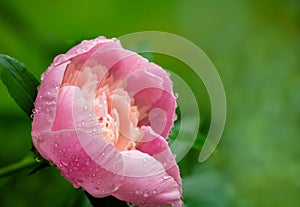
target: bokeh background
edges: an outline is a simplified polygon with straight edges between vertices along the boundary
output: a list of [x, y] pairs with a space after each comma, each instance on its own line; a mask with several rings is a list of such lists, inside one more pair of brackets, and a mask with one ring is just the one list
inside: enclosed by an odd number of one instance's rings
[[[109, 37], [117, 37], [134, 32], [152, 30], [170, 32], [186, 38], [198, 45], [213, 61], [222, 79], [227, 94], [228, 113], [225, 131], [215, 153], [204, 163], [198, 162], [200, 140], [180, 164], [183, 181], [185, 207], [203, 206], [222, 207], [283, 206], [287, 207], [300, 206], [300, 135], [299, 131], [300, 123], [300, 2], [296, 0], [256, 0], [250, 1], [230, 0], [226, 1], [208, 0], [123, 1], [119, 0], [104, 1], [90, 0], [81, 1], [61, 0], [42, 1], [32, 0], [0, 0], [0, 53], [7, 54], [21, 61], [38, 77], [48, 67], [55, 55], [65, 52], [73, 45], [83, 40], [102, 35]], [[5, 207], [50, 206], [90, 206], [81, 189], [74, 189], [71, 184], [62, 178], [53, 166], [31, 176], [27, 175], [30, 169], [25, 169], [12, 176], [0, 179], [0, 206]], [[30, 120], [18, 107], [10, 97], [4, 85], [0, 82], [0, 167], [19, 160], [28, 153], [31, 146], [30, 130], [31, 126]], [[193, 79], [193, 75], [186, 75], [184, 78], [194, 90], [200, 90], [203, 95], [199, 104], [201, 112], [201, 133], [205, 134], [208, 130], [210, 109], [208, 97], [199, 80]], [[186, 71], [186, 66], [173, 58], [153, 54], [153, 60], [175, 72]]]

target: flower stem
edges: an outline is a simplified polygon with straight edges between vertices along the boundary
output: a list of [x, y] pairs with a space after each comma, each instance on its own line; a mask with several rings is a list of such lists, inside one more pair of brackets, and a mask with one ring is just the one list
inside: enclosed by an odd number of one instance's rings
[[10, 175], [18, 171], [34, 165], [38, 163], [38, 159], [37, 161], [32, 154], [30, 154], [26, 156], [21, 160], [17, 162], [4, 167], [0, 168], [0, 178]]

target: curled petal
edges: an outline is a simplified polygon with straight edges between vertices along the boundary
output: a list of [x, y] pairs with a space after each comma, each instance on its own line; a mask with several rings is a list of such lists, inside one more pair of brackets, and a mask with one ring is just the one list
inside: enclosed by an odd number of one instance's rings
[[122, 200], [128, 201], [138, 206], [151, 206], [155, 207], [160, 206], [165, 206], [165, 205], [177, 207], [182, 205], [181, 198], [181, 192], [179, 191], [178, 184], [173, 178], [166, 173], [162, 164], [152, 157], [147, 154], [141, 152], [136, 150], [128, 151], [121, 152], [124, 162], [125, 173], [123, 183], [117, 191], [113, 193], [114, 196]]
[[177, 182], [179, 191], [181, 192], [181, 187], [182, 183], [179, 172], [179, 169], [176, 162], [175, 158], [170, 149], [168, 146], [168, 144], [164, 138], [152, 131], [150, 127], [143, 127], [140, 129], [144, 132], [144, 136], [141, 143], [137, 146], [137, 150], [146, 153], [151, 156], [153, 157], [163, 165], [166, 172]]

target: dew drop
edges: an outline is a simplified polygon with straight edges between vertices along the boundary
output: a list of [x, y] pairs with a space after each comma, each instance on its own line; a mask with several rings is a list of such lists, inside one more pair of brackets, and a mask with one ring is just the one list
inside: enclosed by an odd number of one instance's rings
[[93, 175], [92, 173], [92, 177], [95, 177], [96, 176], [95, 172]]
[[76, 180], [73, 184], [74, 189], [75, 188], [78, 188], [82, 185], [83, 181], [81, 180]]
[[88, 161], [86, 161], [86, 165], [89, 166], [90, 164], [90, 162]]
[[166, 139], [167, 142], [170, 142], [170, 138], [168, 136]]
[[52, 167], [54, 164], [55, 163], [51, 160], [49, 160], [49, 163]]
[[33, 119], [34, 117], [34, 113], [30, 115], [30, 118]]
[[136, 189], [135, 192], [135, 194], [139, 195], [140, 192], [139, 189]]
[[157, 192], [157, 190], [155, 189], [151, 192], [154, 194], [158, 193]]
[[77, 51], [78, 54], [83, 53], [87, 50], [84, 48], [78, 48]]
[[165, 180], [169, 178], [171, 176], [165, 175], [163, 177], [164, 181]]
[[143, 197], [149, 197], [150, 195], [150, 194], [149, 190], [145, 190], [143, 195], [145, 196]]
[[143, 161], [143, 163], [147, 163], [148, 159], [146, 158], [144, 158]]
[[63, 160], [60, 161], [60, 162], [63, 166], [67, 167], [69, 164], [69, 163]]
[[84, 107], [84, 110], [87, 110], [88, 108], [88, 106], [86, 104]]
[[85, 177], [88, 178], [91, 176], [88, 174], [86, 174]]

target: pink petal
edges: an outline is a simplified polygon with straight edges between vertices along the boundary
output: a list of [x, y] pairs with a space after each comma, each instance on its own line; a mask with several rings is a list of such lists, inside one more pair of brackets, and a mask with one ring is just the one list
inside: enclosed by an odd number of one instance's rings
[[[79, 88], [72, 86], [67, 86], [60, 89], [57, 101], [57, 107], [56, 114], [52, 129], [53, 131], [47, 130], [33, 137], [33, 141], [35, 146], [39, 152], [45, 159], [50, 160], [61, 169], [62, 175], [76, 185], [81, 186], [92, 195], [96, 197], [101, 197], [106, 196], [117, 189], [120, 185], [122, 180], [123, 161], [120, 154], [114, 147], [107, 143], [102, 138], [100, 128], [90, 110], [86, 107], [86, 103]], [[81, 162], [90, 162], [91, 168], [86, 166]], [[92, 178], [87, 178], [86, 173], [89, 172], [88, 176]], [[63, 163], [70, 163], [64, 166]], [[77, 169], [73, 168], [76, 164]], [[77, 166], [79, 164], [82, 168]], [[108, 179], [105, 181], [102, 179]]]
[[[176, 106], [176, 100], [172, 90], [172, 85], [168, 73], [159, 66], [136, 54], [128, 55], [126, 56], [123, 50], [123, 56], [108, 72], [113, 75], [114, 78], [120, 82], [118, 87], [122, 88], [127, 91], [135, 100], [135, 102], [140, 109], [147, 108], [146, 117], [144, 113], [142, 121], [141, 119], [139, 125], [151, 126], [155, 132], [165, 137], [167, 136], [174, 122], [174, 113]], [[158, 117], [150, 119], [149, 115], [153, 109], [160, 109]], [[159, 121], [162, 116], [165, 119], [164, 124]], [[162, 123], [164, 127], [161, 127]]]
[[181, 197], [181, 193], [178, 189], [178, 185], [176, 181], [170, 176], [166, 173], [162, 164], [152, 157], [147, 154], [141, 152], [136, 150], [129, 151], [125, 151], [121, 152], [123, 156], [125, 172], [123, 183], [117, 191], [112, 194], [119, 199], [128, 201], [138, 206], [166, 206], [164, 205], [173, 206], [182, 206]]
[[32, 135], [34, 136], [42, 131], [46, 130], [50, 130], [55, 117], [56, 111], [56, 105], [59, 88], [63, 77], [66, 66], [70, 62], [66, 62], [56, 67], [55, 66], [55, 71], [50, 69], [53, 67], [51, 67], [46, 71], [50, 70], [44, 78], [39, 88], [37, 97], [35, 103], [35, 116], [32, 125]]
[[[109, 195], [113, 192], [116, 191], [121, 184], [122, 180], [122, 176], [109, 171], [105, 169], [100, 165], [91, 157], [87, 153], [81, 144], [80, 139], [90, 139], [89, 135], [82, 131], [68, 130], [63, 130], [54, 132], [53, 131], [41, 133], [40, 137], [36, 146], [41, 154], [60, 169], [62, 175], [73, 184], [73, 186], [77, 188], [81, 186], [83, 188], [89, 193], [95, 197], [104, 197]], [[108, 162], [114, 163], [114, 157], [111, 157], [110, 150], [103, 150], [99, 148], [99, 157], [103, 157]], [[107, 153], [106, 157], [101, 153]]]
[[168, 174], [169, 175], [174, 178], [178, 185], [178, 188], [181, 193], [181, 190], [182, 183], [179, 172], [179, 169], [174, 156], [171, 151], [168, 145], [168, 144], [164, 138], [152, 131], [150, 127], [142, 127], [141, 129], [144, 134], [144, 136], [141, 143], [137, 145], [136, 149], [140, 151], [148, 154], [153, 157], [157, 160], [163, 165], [165, 170]]

